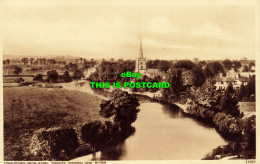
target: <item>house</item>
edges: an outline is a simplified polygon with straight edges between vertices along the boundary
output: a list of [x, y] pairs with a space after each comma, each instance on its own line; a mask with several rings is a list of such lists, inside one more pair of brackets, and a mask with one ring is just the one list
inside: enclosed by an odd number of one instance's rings
[[153, 94], [153, 98], [161, 98], [163, 95], [161, 90], [158, 91]]
[[217, 90], [224, 90], [230, 85], [228, 84], [232, 84], [233, 88], [233, 89], [237, 89], [241, 87], [241, 85], [247, 85], [249, 82], [251, 77], [255, 76], [255, 73], [253, 72], [235, 72], [234, 70], [230, 70], [230, 71], [226, 73], [226, 76], [223, 76], [222, 72], [218, 78], [217, 76], [214, 80], [215, 82], [214, 86], [215, 85]]

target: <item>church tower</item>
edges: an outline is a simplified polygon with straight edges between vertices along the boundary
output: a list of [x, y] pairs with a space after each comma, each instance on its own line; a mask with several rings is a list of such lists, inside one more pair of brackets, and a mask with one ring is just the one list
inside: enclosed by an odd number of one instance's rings
[[141, 38], [140, 38], [139, 53], [138, 58], [136, 58], [135, 72], [139, 72], [142, 73], [146, 72], [146, 58], [143, 57], [143, 52]]

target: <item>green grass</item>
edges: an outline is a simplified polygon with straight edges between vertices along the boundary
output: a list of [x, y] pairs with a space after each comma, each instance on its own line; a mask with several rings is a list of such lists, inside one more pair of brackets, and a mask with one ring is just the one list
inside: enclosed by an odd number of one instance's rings
[[4, 150], [5, 160], [23, 160], [30, 159], [29, 147], [31, 138], [33, 134], [34, 130], [45, 127], [47, 128], [56, 126], [63, 127], [74, 127], [78, 131], [81, 126], [86, 123], [95, 120], [103, 120], [98, 113], [101, 99], [95, 96], [90, 95], [86, 93], [74, 91], [68, 91], [64, 89], [47, 88], [17, 87], [15, 88], [4, 88]]

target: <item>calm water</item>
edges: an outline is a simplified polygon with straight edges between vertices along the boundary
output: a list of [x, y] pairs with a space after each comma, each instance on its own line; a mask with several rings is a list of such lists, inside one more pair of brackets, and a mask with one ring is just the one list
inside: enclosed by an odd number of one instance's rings
[[[152, 102], [142, 102], [140, 105], [140, 111], [138, 114], [137, 120], [132, 124], [136, 130], [133, 135], [126, 139], [124, 143], [108, 148], [97, 153], [97, 159], [101, 158], [103, 160], [183, 160], [192, 159], [190, 160], [201, 159], [214, 148], [226, 144], [225, 140], [217, 133], [215, 129], [201, 123], [192, 118], [184, 116], [177, 106], [174, 110], [172, 107]], [[94, 94], [88, 83], [82, 84], [76, 84], [74, 83], [64, 84], [63, 87], [70, 90], [76, 90]], [[92, 154], [74, 159], [76, 161], [86, 161], [92, 159]], [[101, 98], [105, 97], [100, 96]]]
[[177, 109], [170, 109], [170, 107], [156, 103], [149, 102], [145, 103], [141, 103], [137, 121], [132, 125], [136, 128], [136, 132], [131, 136], [122, 144], [110, 148], [101, 152], [101, 158], [105, 160], [168, 160], [201, 159], [206, 154], [218, 146], [226, 143], [224, 140], [214, 129], [202, 124], [191, 118], [186, 117]]

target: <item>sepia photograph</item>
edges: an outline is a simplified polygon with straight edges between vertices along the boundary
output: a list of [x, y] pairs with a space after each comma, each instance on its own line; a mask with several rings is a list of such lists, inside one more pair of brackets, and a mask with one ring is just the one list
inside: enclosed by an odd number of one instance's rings
[[51, 161], [65, 161], [71, 164], [103, 164], [118, 161], [126, 162], [137, 161], [153, 161], [174, 163], [178, 160], [194, 162], [223, 160], [228, 161], [243, 161], [243, 163], [257, 163], [256, 147], [257, 87], [256, 69], [259, 33], [257, 11], [257, 1], [223, 3], [200, 1], [189, 3], [178, 1], [118, 1], [87, 1], [55, 0], [51, 1], [37, 0], [2, 0], [1, 5], [1, 63], [2, 107], [1, 122], [1, 161], [6, 164], [16, 164], [15, 161], [25, 162], [30, 161], [47, 161], [42, 164], [56, 164]]

